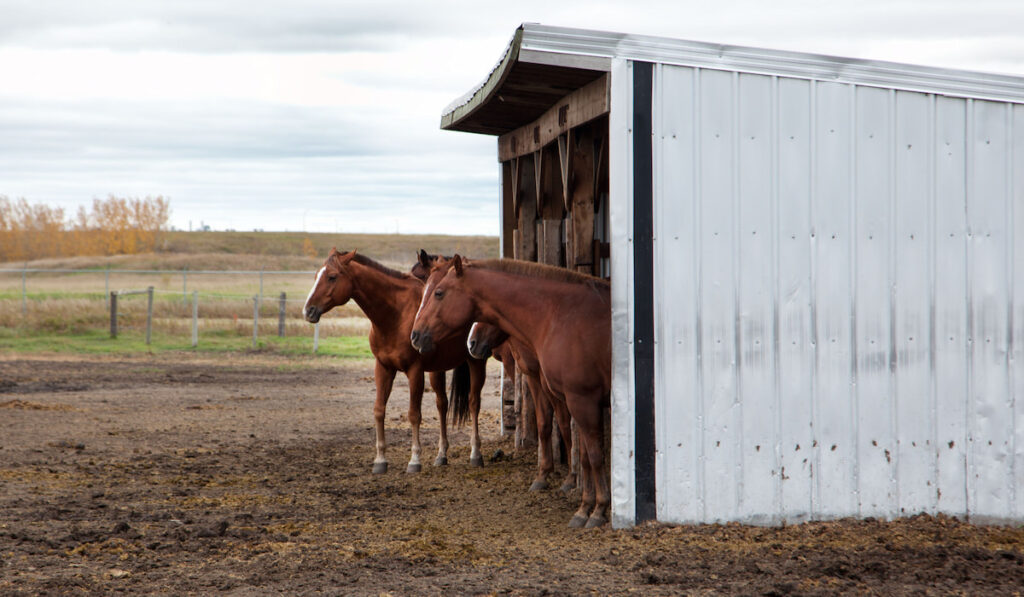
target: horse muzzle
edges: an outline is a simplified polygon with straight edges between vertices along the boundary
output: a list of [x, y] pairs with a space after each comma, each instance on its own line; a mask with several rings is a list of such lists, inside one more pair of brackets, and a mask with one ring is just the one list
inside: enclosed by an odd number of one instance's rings
[[491, 356], [492, 351], [491, 347], [488, 343], [480, 342], [474, 339], [470, 339], [467, 343], [467, 350], [471, 357], [480, 360], [484, 360]]
[[428, 331], [422, 332], [417, 330], [413, 330], [410, 337], [411, 344], [416, 350], [422, 354], [425, 354], [433, 351], [435, 347], [431, 333]]
[[304, 316], [308, 323], [317, 323], [320, 319], [323, 312], [320, 308], [316, 306], [310, 305], [305, 308], [304, 312]]

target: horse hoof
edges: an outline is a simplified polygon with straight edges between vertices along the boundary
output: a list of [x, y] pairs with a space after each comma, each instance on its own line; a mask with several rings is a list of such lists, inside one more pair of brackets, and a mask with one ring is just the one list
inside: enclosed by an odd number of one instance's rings
[[569, 523], [569, 528], [584, 528], [588, 521], [587, 517], [578, 514], [573, 516]]
[[373, 474], [383, 474], [387, 472], [388, 468], [388, 462], [377, 462], [373, 464], [373, 468], [372, 470]]
[[570, 480], [566, 480], [561, 486], [559, 490], [565, 494], [570, 494], [576, 487], [574, 482]]
[[471, 467], [476, 468], [480, 468], [484, 466], [483, 457], [478, 455], [479, 456], [471, 457], [470, 462]]
[[411, 463], [408, 464], [406, 472], [409, 473], [417, 473], [421, 472], [421, 468], [422, 468], [420, 463], [415, 464]]
[[549, 487], [548, 483], [543, 480], [536, 480], [530, 485], [529, 491], [534, 492], [545, 490]]
[[440, 466], [444, 466], [448, 464], [448, 462], [447, 457], [441, 456], [440, 456], [435, 459], [434, 464], [435, 467]]
[[596, 528], [604, 525], [608, 520], [602, 516], [592, 515], [586, 520], [585, 528]]

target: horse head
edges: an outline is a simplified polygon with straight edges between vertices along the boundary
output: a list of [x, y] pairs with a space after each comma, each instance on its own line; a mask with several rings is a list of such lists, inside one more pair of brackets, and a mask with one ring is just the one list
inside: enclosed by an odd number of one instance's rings
[[421, 248], [417, 256], [417, 261], [410, 270], [411, 275], [424, 282], [426, 281], [434, 267], [447, 264], [452, 258], [438, 254], [430, 254]]
[[471, 357], [478, 359], [485, 359], [492, 355], [492, 350], [508, 339], [508, 335], [496, 326], [481, 322], [474, 322], [467, 339], [467, 348]]
[[421, 353], [428, 353], [434, 350], [436, 343], [447, 339], [463, 330], [474, 321], [476, 308], [474, 302], [462, 287], [461, 282], [466, 266], [461, 255], [455, 254], [451, 260], [435, 264], [426, 282], [422, 301], [413, 324], [413, 330], [410, 337], [413, 347]]
[[311, 323], [317, 323], [322, 315], [336, 306], [344, 305], [351, 298], [353, 290], [353, 283], [346, 270], [347, 266], [356, 255], [356, 250], [346, 253], [342, 253], [333, 248], [322, 267], [316, 274], [314, 283], [303, 307], [303, 314], [306, 320]]

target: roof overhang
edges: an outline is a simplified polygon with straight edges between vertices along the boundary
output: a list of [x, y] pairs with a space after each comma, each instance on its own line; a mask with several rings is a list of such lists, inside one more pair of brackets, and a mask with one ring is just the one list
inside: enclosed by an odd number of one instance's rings
[[573, 53], [563, 53], [532, 49], [534, 25], [523, 25], [517, 29], [502, 58], [484, 81], [469, 93], [452, 103], [444, 112], [441, 119], [441, 129], [495, 135], [503, 135], [537, 120], [559, 100], [593, 82], [610, 70], [611, 60], [607, 57]]
[[502, 58], [482, 83], [447, 107], [441, 117], [441, 129], [496, 135], [503, 135], [535, 123], [562, 98], [584, 87], [610, 72], [612, 60], [617, 58], [731, 71], [881, 87], [960, 97], [1024, 103], [1024, 78], [1012, 76], [866, 60], [679, 40], [656, 37], [525, 24], [517, 29]]

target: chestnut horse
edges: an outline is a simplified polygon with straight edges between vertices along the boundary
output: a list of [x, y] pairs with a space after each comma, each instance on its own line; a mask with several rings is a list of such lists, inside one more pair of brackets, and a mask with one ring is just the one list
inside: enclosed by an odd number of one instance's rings
[[464, 263], [460, 255], [455, 255], [448, 266], [435, 267], [428, 280], [410, 338], [413, 345], [423, 354], [431, 354], [452, 338], [461, 338], [467, 325], [477, 321], [494, 325], [529, 348], [537, 356], [543, 386], [554, 395], [563, 399], [578, 426], [581, 443], [581, 469], [585, 474], [581, 505], [569, 523], [571, 527], [598, 527], [608, 521], [610, 498], [608, 481], [605, 473], [603, 409], [610, 404], [611, 362], [610, 285], [603, 280], [559, 268], [512, 260], [489, 260]]
[[[556, 399], [544, 389], [539, 376], [539, 366], [536, 357], [528, 347], [511, 338], [497, 327], [476, 321], [471, 328], [466, 345], [471, 357], [484, 360], [492, 356], [504, 365], [507, 376], [511, 377], [514, 368], [519, 368], [535, 401], [534, 413], [536, 417], [538, 433], [538, 473], [530, 487], [530, 491], [539, 491], [549, 487], [547, 478], [554, 470], [551, 437], [553, 413], [557, 417], [557, 421], [568, 455], [572, 451], [571, 418], [564, 402]], [[452, 258], [441, 255], [432, 255], [421, 249], [417, 261], [410, 270], [411, 274], [425, 282], [434, 267], [447, 265]], [[564, 492], [570, 492], [576, 485], [574, 473], [570, 471], [560, 488]]]
[[[535, 401], [535, 412], [538, 428], [538, 473], [530, 487], [530, 491], [538, 491], [548, 488], [547, 478], [554, 470], [551, 436], [553, 413], [564, 441], [566, 454], [572, 454], [571, 416], [564, 402], [554, 397], [545, 389], [541, 380], [540, 367], [536, 356], [528, 346], [511, 337], [499, 328], [488, 323], [474, 322], [467, 340], [467, 346], [470, 356], [479, 359], [487, 359], [490, 355], [503, 362], [510, 358], [522, 374]], [[570, 470], [560, 488], [564, 492], [570, 492], [576, 485], [570, 462]]]
[[[469, 325], [460, 336], [438, 344], [437, 350], [429, 355], [421, 355], [410, 346], [408, 340], [424, 287], [424, 283], [410, 275], [386, 267], [356, 252], [340, 253], [334, 248], [318, 272], [303, 309], [304, 318], [311, 323], [317, 323], [321, 316], [332, 308], [354, 300], [370, 321], [369, 346], [376, 360], [375, 371], [376, 397], [374, 407], [376, 430], [376, 453], [372, 472], [378, 475], [387, 471], [384, 421], [387, 403], [396, 373], [402, 370], [408, 379], [410, 398], [408, 418], [412, 429], [412, 447], [407, 472], [421, 471], [419, 431], [425, 372], [429, 373], [430, 384], [434, 391], [440, 422], [440, 435], [435, 466], [447, 464], [447, 421], [448, 401], [445, 389], [445, 370], [463, 366], [453, 376], [453, 421], [463, 420], [467, 410], [472, 418], [471, 465], [482, 466], [478, 420], [481, 390], [485, 379], [485, 363], [468, 357], [464, 341]], [[469, 370], [469, 383], [459, 383], [456, 378], [464, 374], [465, 368]], [[454, 395], [468, 392], [468, 399]]]

